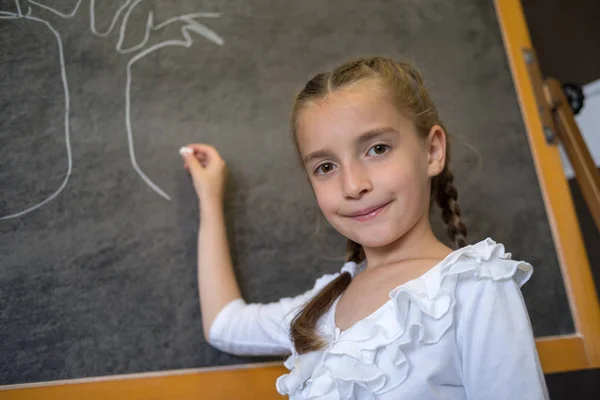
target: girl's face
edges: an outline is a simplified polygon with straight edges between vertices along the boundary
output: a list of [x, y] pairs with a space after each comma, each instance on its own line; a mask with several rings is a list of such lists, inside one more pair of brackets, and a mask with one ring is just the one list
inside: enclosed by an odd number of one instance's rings
[[430, 177], [437, 175], [442, 171], [445, 159], [445, 135], [440, 126], [434, 126], [427, 138], [421, 137], [410, 120], [402, 116], [385, 92], [369, 82], [362, 82], [330, 94], [326, 98], [307, 104], [298, 116], [297, 130], [299, 150], [319, 206], [329, 223], [344, 236], [366, 247], [380, 247], [391, 243], [404, 235], [423, 218], [428, 218]]

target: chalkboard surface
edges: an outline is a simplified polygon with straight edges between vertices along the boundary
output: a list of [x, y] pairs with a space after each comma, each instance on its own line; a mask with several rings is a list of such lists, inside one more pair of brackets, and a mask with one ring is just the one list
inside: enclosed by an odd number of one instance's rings
[[[384, 54], [414, 62], [424, 75], [453, 138], [455, 176], [471, 244], [489, 236], [505, 245], [515, 259], [525, 259], [535, 266], [534, 278], [523, 288], [536, 336], [572, 333], [574, 329], [544, 206], [491, 1], [278, 1], [258, 0], [67, 2], [0, 1], [0, 369], [0, 384], [8, 384], [173, 369], [237, 364], [257, 361], [218, 352], [205, 342], [202, 333], [196, 278], [197, 199], [177, 151], [185, 143], [204, 142], [217, 146], [231, 169], [226, 210], [237, 275], [247, 302], [267, 302], [306, 291], [320, 275], [340, 270], [345, 241], [323, 223], [308, 185], [296, 161], [287, 120], [294, 95], [312, 74], [356, 55]], [[443, 227], [436, 217], [436, 232], [444, 238]]]

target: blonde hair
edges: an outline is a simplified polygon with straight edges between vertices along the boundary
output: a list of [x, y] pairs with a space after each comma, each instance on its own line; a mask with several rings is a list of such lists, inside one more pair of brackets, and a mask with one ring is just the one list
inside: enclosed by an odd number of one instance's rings
[[[424, 85], [423, 79], [417, 70], [409, 64], [384, 57], [370, 57], [350, 60], [328, 72], [316, 74], [298, 94], [295, 100], [291, 117], [291, 130], [298, 152], [300, 154], [297, 131], [298, 115], [309, 102], [326, 98], [328, 94], [366, 80], [373, 81], [390, 94], [393, 102], [414, 124], [418, 134], [425, 139], [434, 125], [443, 127], [435, 107]], [[348, 272], [344, 272], [331, 282], [307, 303], [292, 321], [290, 335], [297, 352], [301, 354], [321, 349], [326, 346], [326, 342], [316, 334], [316, 326], [318, 321], [350, 284], [352, 277]], [[460, 217], [460, 210], [457, 202], [458, 192], [453, 183], [454, 178], [449, 168], [450, 156], [450, 145], [447, 139], [445, 167], [441, 173], [433, 178], [431, 184], [430, 211], [434, 200], [441, 209], [443, 221], [447, 226], [447, 232], [457, 248], [464, 247], [466, 243], [466, 228]], [[348, 239], [345, 259], [359, 263], [365, 260], [365, 255], [361, 245]]]

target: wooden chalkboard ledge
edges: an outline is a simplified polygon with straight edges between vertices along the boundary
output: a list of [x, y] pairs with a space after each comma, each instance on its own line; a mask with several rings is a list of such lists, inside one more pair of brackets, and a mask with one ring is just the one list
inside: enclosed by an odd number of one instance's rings
[[[281, 363], [262, 363], [234, 367], [224, 367], [189, 370], [167, 371], [156, 373], [147, 373], [53, 382], [7, 386], [5, 391], [0, 390], [0, 397], [4, 400], [30, 400], [42, 398], [46, 400], [67, 400], [74, 399], [101, 400], [115, 398], [126, 400], [151, 400], [155, 399], [168, 400], [199, 399], [205, 400], [238, 399], [283, 399], [275, 390], [275, 381], [281, 375], [288, 372]], [[590, 367], [582, 338], [574, 335], [544, 338], [535, 340], [544, 372], [549, 373], [584, 369]]]
[[167, 400], [200, 399], [204, 400], [223, 399], [282, 399], [275, 389], [275, 382], [278, 377], [288, 371], [281, 363], [262, 363], [228, 367], [220, 367], [200, 369], [165, 371], [84, 379], [5, 386], [0, 389], [0, 397], [4, 400], [23, 400], [27, 399], [62, 400], [78, 399], [95, 400], [117, 399], [122, 400]]

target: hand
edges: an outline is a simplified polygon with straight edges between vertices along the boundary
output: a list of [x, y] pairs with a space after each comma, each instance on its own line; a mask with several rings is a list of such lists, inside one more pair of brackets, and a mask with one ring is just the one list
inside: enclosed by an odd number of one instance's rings
[[[227, 165], [215, 148], [209, 145], [203, 144], [189, 144], [180, 151], [184, 161], [184, 168], [191, 174], [196, 193], [200, 201], [217, 201], [222, 204], [225, 192], [225, 185], [228, 173]], [[191, 149], [185, 152], [185, 148]]]

